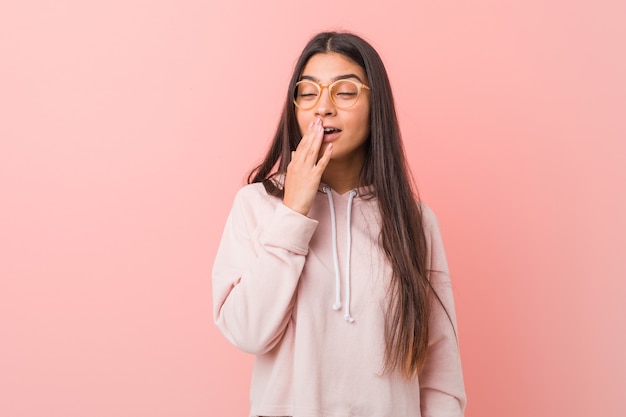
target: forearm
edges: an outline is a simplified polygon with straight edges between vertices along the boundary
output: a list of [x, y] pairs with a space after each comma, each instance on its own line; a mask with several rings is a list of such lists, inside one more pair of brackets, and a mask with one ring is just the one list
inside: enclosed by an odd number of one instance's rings
[[449, 281], [438, 282], [434, 281], [433, 286], [441, 302], [436, 299], [432, 299], [431, 317], [429, 323], [429, 345], [425, 367], [420, 375], [421, 407], [423, 417], [460, 417], [464, 415], [466, 400], [458, 340], [455, 311], [451, 285]]
[[256, 354], [263, 353], [271, 349], [281, 337], [289, 321], [294, 303], [295, 294], [308, 250], [308, 243], [318, 223], [293, 211], [282, 205], [278, 205], [271, 219], [263, 226], [258, 235], [238, 229], [235, 218], [229, 218], [215, 262], [213, 272], [214, 294], [214, 319], [217, 325], [230, 342], [244, 351]]

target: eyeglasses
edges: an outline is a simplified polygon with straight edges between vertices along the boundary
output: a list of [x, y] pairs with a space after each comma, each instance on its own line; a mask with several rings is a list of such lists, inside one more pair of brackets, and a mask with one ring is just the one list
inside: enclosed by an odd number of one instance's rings
[[323, 89], [328, 88], [331, 101], [337, 108], [344, 109], [348, 109], [355, 105], [363, 89], [370, 90], [372, 89], [365, 84], [352, 80], [345, 79], [338, 80], [330, 84], [319, 84], [310, 80], [302, 80], [296, 83], [294, 103], [297, 107], [303, 110], [309, 110], [316, 106], [319, 101]]

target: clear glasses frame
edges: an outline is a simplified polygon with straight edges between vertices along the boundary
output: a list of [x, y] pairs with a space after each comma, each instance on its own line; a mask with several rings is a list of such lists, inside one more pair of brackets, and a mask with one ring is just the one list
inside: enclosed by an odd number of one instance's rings
[[[293, 102], [296, 106], [302, 110], [309, 110], [315, 107], [318, 103], [321, 97], [324, 88], [328, 89], [330, 98], [332, 102], [337, 108], [344, 109], [348, 109], [356, 105], [363, 89], [371, 91], [370, 87], [360, 82], [349, 79], [341, 79], [329, 84], [319, 84], [311, 80], [301, 80], [295, 84], [295, 95]], [[357, 89], [356, 97], [351, 102], [348, 106], [335, 99], [335, 94], [333, 94], [334, 89], [338, 84], [346, 82], [353, 84]], [[302, 85], [314, 85], [317, 89], [317, 97], [315, 100], [307, 101], [306, 104], [298, 103], [298, 88]]]

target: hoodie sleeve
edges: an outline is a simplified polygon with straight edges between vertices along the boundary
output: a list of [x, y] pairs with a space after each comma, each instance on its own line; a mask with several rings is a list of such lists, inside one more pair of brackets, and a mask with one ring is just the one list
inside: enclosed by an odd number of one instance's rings
[[432, 304], [431, 317], [429, 323], [429, 345], [425, 365], [419, 377], [420, 381], [421, 412], [423, 417], [463, 417], [466, 400], [457, 335], [457, 325], [452, 288], [442, 239], [437, 220], [433, 212], [427, 207], [423, 205], [423, 215], [427, 241], [429, 249], [429, 267], [431, 271], [430, 281], [445, 309], [435, 298]]
[[278, 199], [267, 195], [262, 187], [246, 186], [238, 192], [226, 224], [213, 266], [213, 317], [218, 328], [231, 343], [244, 351], [254, 354], [264, 353], [272, 349], [281, 338], [289, 322], [294, 304], [297, 285], [305, 262], [310, 240], [317, 226], [317, 222], [288, 208]]

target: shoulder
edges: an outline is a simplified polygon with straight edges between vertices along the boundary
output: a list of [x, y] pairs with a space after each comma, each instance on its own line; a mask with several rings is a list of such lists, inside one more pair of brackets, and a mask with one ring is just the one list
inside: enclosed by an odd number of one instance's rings
[[254, 183], [248, 184], [242, 187], [237, 191], [235, 199], [238, 200], [248, 200], [261, 199], [269, 197], [263, 186], [263, 184], [259, 182], [260, 183]]
[[428, 206], [419, 202], [422, 214], [422, 221], [427, 247], [428, 269], [438, 273], [431, 275], [431, 281], [437, 280], [443, 282], [448, 282], [449, 278], [448, 267], [445, 252], [443, 240], [439, 225], [438, 220], [433, 210]]
[[254, 230], [268, 218], [275, 210], [280, 201], [277, 197], [272, 196], [267, 193], [262, 183], [254, 183], [243, 186], [236, 192], [228, 220], [228, 224], [239, 230]]
[[426, 219], [432, 220], [436, 220], [436, 217], [434, 211], [428, 205], [423, 202], [419, 201], [418, 204], [422, 213], [423, 218]]
[[281, 199], [271, 195], [266, 191], [262, 183], [252, 183], [244, 186], [238, 190], [235, 196], [233, 206], [233, 210], [238, 212], [246, 218], [257, 218], [266, 216], [269, 213], [274, 211], [277, 205], [281, 203]]
[[422, 202], [417, 202], [421, 212], [422, 220], [423, 227], [426, 235], [432, 234], [432, 232], [439, 233], [439, 225], [437, 217], [433, 210], [429, 206]]
[[274, 205], [281, 200], [277, 197], [273, 196], [268, 193], [262, 183], [252, 183], [244, 186], [238, 190], [235, 196], [235, 205], [255, 205], [255, 206], [267, 204]]

